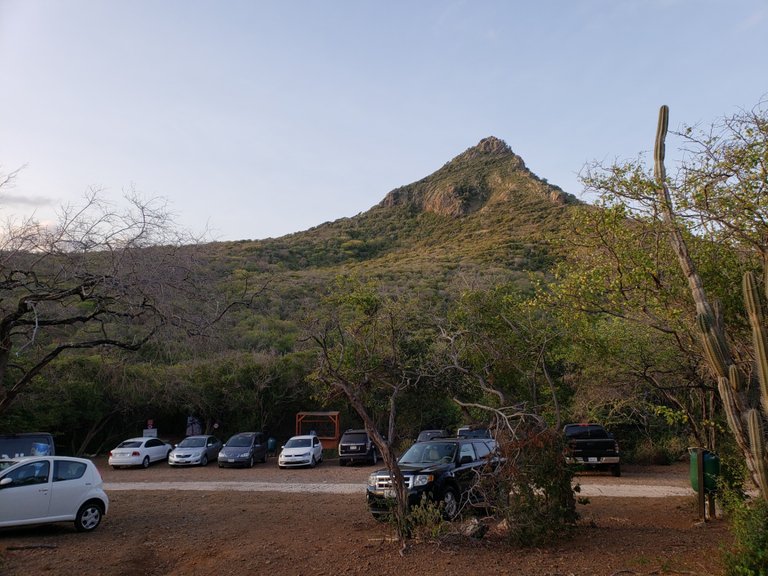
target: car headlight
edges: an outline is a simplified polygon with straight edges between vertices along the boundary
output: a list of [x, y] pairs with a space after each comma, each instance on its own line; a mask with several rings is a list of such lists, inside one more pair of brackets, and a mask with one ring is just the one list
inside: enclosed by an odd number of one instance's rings
[[249, 451], [247, 451], [239, 453], [237, 457], [242, 458], [247, 458], [249, 455]]
[[376, 487], [377, 486], [378, 476], [376, 473], [371, 473], [368, 478], [368, 486], [372, 488]]
[[430, 474], [431, 475], [417, 475], [414, 477], [413, 486], [415, 487], [424, 486], [430, 483], [434, 480], [434, 476]]

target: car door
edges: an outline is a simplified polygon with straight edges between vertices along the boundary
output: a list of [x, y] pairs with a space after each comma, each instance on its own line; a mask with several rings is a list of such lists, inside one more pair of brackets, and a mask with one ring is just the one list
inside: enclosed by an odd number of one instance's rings
[[65, 520], [74, 519], [80, 504], [88, 490], [91, 479], [87, 472], [87, 464], [80, 462], [55, 460], [53, 464], [53, 474], [51, 486], [51, 498], [49, 512], [51, 519]]
[[206, 441], [206, 453], [209, 460], [212, 460], [216, 459], [221, 448], [221, 443], [217, 438], [213, 436], [209, 436]]
[[314, 457], [316, 462], [322, 461], [322, 445], [318, 437], [312, 437], [312, 453]]
[[165, 443], [160, 440], [156, 438], [151, 438], [146, 441], [145, 446], [151, 461], [157, 461], [165, 459], [167, 453], [167, 449]]
[[457, 456], [458, 460], [458, 465], [454, 472], [454, 476], [460, 487], [462, 494], [466, 494], [477, 479], [477, 467], [483, 465], [478, 460], [476, 452], [472, 442], [461, 442]]
[[254, 436], [253, 453], [255, 459], [260, 461], [265, 459], [266, 455], [266, 449], [267, 449], [263, 434], [261, 433], [255, 433]]
[[9, 526], [24, 523], [32, 523], [37, 520], [44, 522], [48, 514], [51, 493], [50, 486], [50, 462], [47, 458], [28, 462], [18, 467], [10, 469], [0, 476], [0, 481], [6, 478], [12, 478], [12, 483], [0, 487], [0, 526]]

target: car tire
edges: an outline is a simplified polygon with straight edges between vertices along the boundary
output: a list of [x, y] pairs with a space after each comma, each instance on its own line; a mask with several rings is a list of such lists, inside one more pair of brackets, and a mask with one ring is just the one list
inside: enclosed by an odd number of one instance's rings
[[74, 521], [75, 527], [78, 532], [88, 532], [94, 530], [100, 523], [103, 513], [103, 509], [101, 505], [95, 502], [87, 502], [81, 506], [76, 515], [75, 522]]
[[113, 465], [112, 464], [112, 469], [114, 470], [118, 470], [120, 467], [121, 466]]
[[150, 466], [150, 460], [149, 456], [145, 456], [142, 462], [141, 466], [146, 469], [147, 468]]
[[249, 459], [248, 464], [248, 468], [253, 468], [254, 464], [254, 458], [252, 455]]
[[204, 467], [207, 466], [208, 462], [208, 458], [206, 454], [203, 454], [201, 458], [201, 460], [200, 465]]
[[441, 497], [441, 501], [443, 508], [443, 515], [448, 520], [453, 520], [458, 516], [460, 509], [460, 502], [455, 488], [449, 486], [444, 489]]
[[339, 461], [339, 466], [346, 466], [347, 462], [345, 460], [340, 458]]
[[312, 456], [311, 459], [310, 464], [310, 468], [315, 468], [317, 464], [316, 460], [314, 456]]
[[621, 469], [619, 463], [611, 468], [612, 475], [615, 477], [620, 477], [621, 475]]
[[378, 455], [376, 450], [375, 447], [372, 451], [371, 460], [371, 465], [376, 465], [378, 461]]

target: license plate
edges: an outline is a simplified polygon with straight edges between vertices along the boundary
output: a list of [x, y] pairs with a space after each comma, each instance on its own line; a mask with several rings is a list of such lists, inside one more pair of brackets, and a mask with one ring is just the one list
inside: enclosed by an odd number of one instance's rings
[[588, 462], [592, 463], [596, 463], [598, 462], [598, 458], [596, 457], [589, 457], [588, 460]]
[[229, 458], [228, 461], [230, 463], [234, 463], [235, 460], [233, 458]]
[[396, 498], [396, 493], [394, 489], [387, 489], [385, 490], [384, 491], [384, 497], [387, 498]]

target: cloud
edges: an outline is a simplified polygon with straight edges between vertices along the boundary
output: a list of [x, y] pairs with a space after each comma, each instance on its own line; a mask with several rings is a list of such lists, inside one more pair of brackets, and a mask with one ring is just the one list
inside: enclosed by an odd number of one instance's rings
[[25, 196], [9, 194], [0, 194], [0, 205], [20, 206], [27, 207], [38, 207], [49, 206], [53, 204], [53, 200], [45, 197]]

